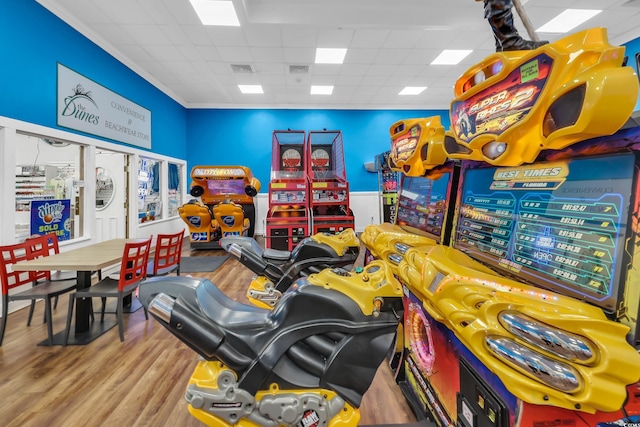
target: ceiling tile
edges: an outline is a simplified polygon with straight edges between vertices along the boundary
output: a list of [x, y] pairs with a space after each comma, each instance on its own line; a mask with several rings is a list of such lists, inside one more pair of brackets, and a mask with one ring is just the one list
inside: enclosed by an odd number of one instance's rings
[[296, 64], [311, 64], [315, 62], [315, 50], [308, 48], [286, 48], [286, 46], [283, 50], [284, 54], [284, 59], [285, 63]]
[[149, 25], [133, 25], [123, 24], [121, 27], [124, 32], [129, 35], [131, 41], [135, 40], [136, 44], [143, 45], [167, 45], [172, 44], [171, 40], [168, 38], [159, 26]]
[[248, 63], [252, 62], [252, 57], [250, 48], [246, 47], [230, 47], [226, 46], [222, 47], [218, 46], [217, 49], [218, 53], [223, 61], [230, 63]]
[[284, 60], [284, 49], [279, 47], [252, 47], [250, 49], [251, 55], [254, 61], [259, 62], [271, 62], [282, 63]]
[[345, 56], [344, 64], [369, 64], [373, 62], [379, 52], [379, 48], [357, 48], [353, 49], [349, 48]]
[[244, 35], [247, 42], [250, 46], [257, 47], [282, 47], [283, 45], [281, 29], [277, 26], [273, 25], [251, 25], [243, 29]]
[[186, 59], [179, 49], [174, 46], [168, 45], [149, 45], [144, 48], [149, 54], [152, 58], [161, 61], [182, 61]]
[[[252, 0], [235, 1], [242, 27], [203, 26], [188, 0], [36, 0], [41, 4], [183, 105], [252, 106], [282, 105], [369, 108], [449, 108], [456, 78], [495, 51], [493, 35], [483, 15], [483, 3], [470, 0], [449, 0], [442, 2], [427, 2], [423, 0]], [[566, 8], [602, 8], [603, 12], [579, 28], [598, 25], [607, 28], [611, 44], [622, 44], [640, 36], [640, 7], [631, 5], [625, 0], [527, 0], [524, 6], [534, 27], [539, 27]], [[314, 64], [316, 47], [344, 47], [348, 49], [344, 65]], [[472, 53], [457, 66], [430, 66], [431, 61], [445, 48], [473, 49]], [[265, 94], [258, 96], [241, 95], [236, 86], [238, 79], [257, 81], [264, 86]], [[332, 96], [309, 96], [309, 88], [312, 82], [337, 85]], [[416, 97], [397, 96], [397, 89], [408, 85], [429, 87], [424, 94]], [[230, 64], [249, 64], [255, 72], [247, 77], [232, 74]], [[289, 65], [310, 65], [309, 74], [290, 74]], [[517, 13], [514, 24], [524, 38], [528, 36]], [[541, 38], [554, 41], [564, 36], [559, 34], [539, 34]]]
[[282, 34], [282, 40], [284, 48], [292, 48], [307, 47], [311, 48], [320, 47], [326, 47], [317, 45], [317, 30], [318, 29], [298, 26], [285, 26], [281, 28]]

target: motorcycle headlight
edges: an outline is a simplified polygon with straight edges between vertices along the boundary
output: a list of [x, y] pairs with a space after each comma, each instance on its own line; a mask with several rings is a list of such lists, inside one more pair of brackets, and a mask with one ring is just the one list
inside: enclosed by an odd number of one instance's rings
[[494, 160], [500, 156], [506, 151], [507, 145], [506, 143], [498, 141], [492, 141], [483, 146], [482, 149], [483, 155], [488, 158]]

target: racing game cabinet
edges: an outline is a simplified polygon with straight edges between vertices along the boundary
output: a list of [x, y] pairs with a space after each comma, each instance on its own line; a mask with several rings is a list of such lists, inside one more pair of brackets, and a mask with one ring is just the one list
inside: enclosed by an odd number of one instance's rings
[[190, 191], [191, 196], [199, 198], [190, 201], [178, 209], [181, 217], [189, 227], [190, 244], [193, 249], [219, 249], [219, 239], [226, 236], [241, 235], [253, 236], [255, 227], [255, 211], [254, 198], [260, 190], [260, 182], [253, 175], [249, 168], [242, 166], [195, 166], [191, 172], [192, 181]]

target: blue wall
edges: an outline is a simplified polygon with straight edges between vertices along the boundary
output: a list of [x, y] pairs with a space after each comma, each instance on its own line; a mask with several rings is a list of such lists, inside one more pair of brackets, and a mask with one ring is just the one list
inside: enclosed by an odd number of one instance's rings
[[338, 130], [342, 131], [347, 175], [351, 191], [378, 191], [377, 174], [366, 172], [363, 164], [374, 160], [375, 155], [390, 149], [389, 127], [396, 121], [402, 119], [440, 115], [446, 129], [449, 125], [448, 110], [411, 110], [395, 111], [351, 110], [228, 110], [196, 109], [189, 110], [187, 122], [187, 139], [189, 143], [189, 151], [187, 157], [189, 168], [198, 165], [241, 165], [249, 167], [262, 184], [262, 192], [266, 192], [270, 177], [272, 134], [274, 130]]
[[[636, 53], [640, 52], [640, 37], [622, 45], [626, 47], [625, 54], [628, 58], [628, 65], [632, 66], [635, 70], [638, 75], [638, 69], [635, 56], [636, 56]], [[634, 110], [635, 111], [640, 111], [640, 95]]]
[[56, 124], [56, 66], [58, 62], [151, 111], [152, 123], [152, 152], [182, 159], [186, 159], [186, 109], [156, 88], [33, 0], [1, 0], [0, 47], [4, 60], [0, 70], [0, 115], [53, 128], [59, 128]]

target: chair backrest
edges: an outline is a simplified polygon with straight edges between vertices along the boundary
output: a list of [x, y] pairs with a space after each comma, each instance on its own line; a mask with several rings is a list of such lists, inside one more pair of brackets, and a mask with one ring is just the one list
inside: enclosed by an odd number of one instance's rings
[[241, 205], [231, 202], [223, 202], [214, 206], [212, 210], [214, 217], [221, 229], [223, 236], [236, 235], [242, 235], [244, 231], [247, 227], [245, 227], [245, 217]]
[[22, 261], [33, 259], [33, 254], [30, 250], [31, 244], [30, 240], [20, 243], [0, 246], [0, 279], [2, 291], [2, 295], [8, 295], [9, 290], [28, 284], [32, 284], [36, 279], [34, 271], [12, 271], [12, 265]]
[[[54, 247], [58, 248], [57, 241], [57, 236], [53, 233], [30, 237], [24, 241], [29, 244], [27, 251], [27, 258], [30, 259], [42, 258], [59, 252], [59, 248], [56, 253]], [[50, 280], [51, 276], [51, 270], [42, 270], [40, 271], [34, 271], [32, 279], [35, 280]], [[55, 240], [55, 244], [51, 242]]]
[[181, 231], [174, 234], [157, 234], [154, 257], [153, 275], [157, 275], [158, 270], [167, 268], [175, 265], [179, 265], [181, 258], [183, 240], [185, 232]]
[[125, 245], [120, 271], [118, 286], [119, 291], [123, 291], [125, 287], [143, 280], [147, 275], [147, 266], [152, 239], [150, 236], [147, 240], [136, 242], [127, 242]]

